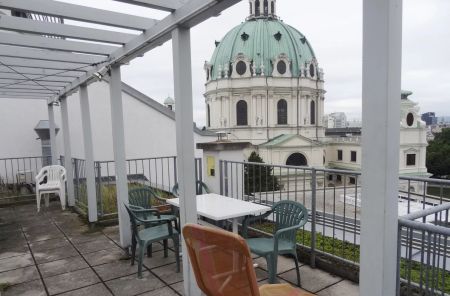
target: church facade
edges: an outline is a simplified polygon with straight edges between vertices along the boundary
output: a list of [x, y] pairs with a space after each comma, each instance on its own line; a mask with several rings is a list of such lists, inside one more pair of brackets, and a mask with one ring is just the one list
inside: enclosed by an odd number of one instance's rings
[[[357, 170], [361, 168], [361, 130], [350, 133], [329, 133], [324, 122], [325, 89], [324, 72], [319, 66], [318, 60], [309, 42], [301, 32], [280, 20], [276, 13], [276, 0], [250, 0], [250, 14], [245, 21], [232, 29], [217, 43], [212, 58], [204, 64], [206, 79], [205, 99], [206, 107], [206, 128], [212, 132], [227, 133], [229, 141], [242, 142], [250, 142], [253, 146], [246, 153], [257, 150], [266, 163]], [[409, 99], [410, 92], [403, 92], [401, 98], [401, 111], [399, 115], [400, 133], [400, 161], [399, 172], [403, 175], [428, 175], [425, 163], [427, 142], [425, 123], [421, 121], [417, 104]]]

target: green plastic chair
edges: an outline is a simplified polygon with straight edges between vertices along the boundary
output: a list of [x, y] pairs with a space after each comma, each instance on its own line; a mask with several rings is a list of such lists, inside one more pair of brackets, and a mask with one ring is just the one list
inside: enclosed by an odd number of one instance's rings
[[[196, 182], [196, 194], [199, 195], [209, 193], [211, 192], [209, 188], [208, 188], [206, 184], [199, 180], [197, 181]], [[179, 196], [179, 186], [177, 182], [173, 187], [172, 190], [172, 194], [177, 197]]]
[[[128, 191], [129, 199], [129, 207], [134, 210], [151, 209], [155, 204], [159, 203], [163, 204], [167, 204], [165, 200], [156, 195], [152, 189], [148, 187], [139, 187]], [[159, 218], [172, 220], [175, 224], [175, 228], [179, 231], [178, 223], [175, 215], [171, 214], [167, 215], [162, 214]], [[149, 222], [146, 226], [152, 226], [159, 223], [158, 217], [154, 216], [148, 216], [147, 219], [157, 219], [154, 223]], [[152, 257], [152, 243], [148, 247], [147, 253], [148, 257]], [[166, 251], [168, 247], [167, 240], [163, 242], [164, 248]]]
[[[296, 238], [297, 230], [304, 226], [307, 222], [308, 216], [307, 209], [300, 203], [292, 201], [281, 201], [273, 204], [271, 211], [259, 216], [250, 216], [245, 218], [243, 222], [243, 235], [252, 253], [265, 257], [269, 272], [269, 284], [275, 283], [277, 271], [277, 263], [278, 255], [288, 254], [293, 256], [295, 261], [297, 276], [298, 286], [300, 286], [300, 276], [298, 260], [296, 248]], [[275, 225], [272, 238], [248, 238], [248, 228], [251, 223], [266, 218], [272, 214], [272, 219]]]
[[[142, 278], [142, 267], [144, 255], [148, 245], [159, 241], [163, 241], [168, 239], [172, 239], [175, 250], [176, 261], [177, 265], [177, 272], [180, 272], [179, 243], [179, 232], [173, 228], [172, 223], [173, 219], [161, 218], [158, 211], [154, 209], [131, 209], [129, 206], [125, 205], [127, 211], [129, 215], [131, 224], [132, 232], [131, 259], [131, 265], [134, 265], [136, 250], [136, 246], [139, 245], [138, 272], [138, 278]], [[164, 251], [164, 257], [168, 258], [168, 253], [166, 248]], [[139, 229], [141, 225], [145, 225], [145, 229]]]

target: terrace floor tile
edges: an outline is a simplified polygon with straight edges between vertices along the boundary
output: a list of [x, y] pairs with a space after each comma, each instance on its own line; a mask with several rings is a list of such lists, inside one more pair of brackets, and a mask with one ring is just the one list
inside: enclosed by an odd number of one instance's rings
[[359, 296], [359, 287], [357, 284], [347, 280], [343, 280], [343, 281], [337, 283], [325, 289], [318, 292], [317, 295], [320, 296], [332, 296], [336, 295], [355, 296]]
[[81, 288], [92, 285], [96, 283], [100, 282], [100, 280], [94, 272], [89, 268], [70, 272], [50, 277], [44, 279], [45, 284], [47, 287], [49, 294], [52, 295]]
[[154, 275], [147, 271], [142, 273], [142, 279], [139, 279], [136, 274], [112, 280], [106, 282], [106, 285], [112, 290], [114, 295], [119, 296], [128, 296], [141, 294], [145, 292], [152, 291], [165, 286], [164, 283], [154, 276]]
[[6, 291], [2, 292], [1, 296], [47, 296], [47, 294], [41, 280], [39, 280], [41, 279], [33, 281], [14, 285], [6, 289]]
[[75, 256], [67, 258], [46, 263], [40, 264], [38, 266], [41, 273], [44, 278], [65, 273], [82, 269], [90, 267], [81, 256]]
[[100, 283], [94, 285], [67, 292], [62, 294], [58, 294], [61, 296], [110, 296], [112, 295], [110, 291], [106, 288], [104, 284]]
[[0, 282], [7, 283], [13, 285], [22, 283], [27, 282], [41, 278], [40, 277], [37, 268], [34, 266], [30, 266], [22, 268], [7, 271], [0, 273]]
[[[314, 293], [332, 285], [342, 280], [340, 277], [331, 274], [326, 272], [319, 269], [313, 269], [307, 265], [303, 265], [300, 269], [301, 284], [301, 288], [302, 288], [311, 292]], [[297, 284], [296, 273], [295, 269], [278, 275], [281, 278], [295, 285]]]
[[12, 257], [3, 259], [0, 260], [0, 272], [21, 268], [34, 265], [34, 262], [31, 255], [27, 254], [23, 256]]
[[137, 273], [137, 268], [138, 264], [136, 262], [132, 267], [129, 260], [121, 260], [106, 264], [95, 266], [94, 269], [99, 276], [105, 281]]

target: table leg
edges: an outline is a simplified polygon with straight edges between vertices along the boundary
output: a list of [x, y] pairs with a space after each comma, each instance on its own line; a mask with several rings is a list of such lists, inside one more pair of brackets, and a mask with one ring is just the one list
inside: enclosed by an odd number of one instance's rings
[[233, 218], [232, 221], [232, 232], [236, 234], [238, 234], [238, 222], [237, 218]]

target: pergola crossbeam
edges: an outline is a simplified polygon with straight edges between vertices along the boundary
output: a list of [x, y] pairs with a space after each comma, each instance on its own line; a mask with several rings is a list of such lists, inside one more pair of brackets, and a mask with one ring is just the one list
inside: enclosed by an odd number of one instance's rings
[[48, 97], [43, 97], [29, 96], [11, 95], [4, 95], [0, 94], [0, 99], [29, 99], [38, 100], [36, 99], [43, 100], [48, 100]]
[[76, 78], [79, 77], [82, 73], [70, 70], [58, 70], [46, 69], [36, 68], [18, 67], [14, 67], [14, 71], [4, 66], [0, 65], [0, 73], [9, 73], [13, 74], [18, 72], [21, 74], [28, 75], [36, 75], [48, 77], [52, 76], [53, 77], [59, 77], [72, 78], [70, 79], [64, 79], [64, 81], [68, 81], [67, 80], [71, 81]]
[[145, 30], [153, 26], [157, 21], [153, 19], [99, 9], [78, 5], [72, 4], [49, 0], [0, 0], [0, 8], [11, 9], [15, 9], [28, 12], [33, 12], [45, 15], [49, 15], [66, 19], [70, 19], [79, 21], [112, 26], [129, 29], [140, 30]]
[[9, 57], [14, 57], [28, 59], [42, 60], [47, 61], [70, 62], [80, 64], [93, 64], [105, 60], [105, 57], [101, 56], [85, 54], [71, 53], [65, 52], [53, 51], [42, 49], [38, 49], [5, 45], [0, 45], [0, 56]]
[[49, 89], [55, 92], [61, 89], [61, 87], [50, 86], [44, 85], [38, 82], [40, 84], [33, 83], [33, 85], [9, 84], [0, 84], [0, 91], [13, 90], [13, 91], [26, 90], [37, 91]]
[[9, 57], [0, 57], [0, 65], [12, 67], [36, 68], [58, 70], [68, 70], [78, 72], [87, 72], [89, 69], [89, 65], [82, 65], [73, 63], [63, 62], [45, 61], [33, 60], [29, 60], [21, 58]]
[[141, 6], [165, 11], [172, 12], [179, 8], [184, 4], [183, 1], [177, 0], [116, 0], [114, 1], [118, 1]]
[[79, 42], [75, 41], [50, 38], [38, 36], [28, 35], [6, 32], [0, 32], [0, 44], [4, 44], [8, 45], [28, 47], [35, 48], [48, 49], [71, 52], [88, 53], [86, 54], [108, 55], [118, 48], [116, 47], [107, 45], [83, 42]]
[[80, 84], [85, 83], [92, 79], [92, 75], [103, 67], [124, 64], [152, 49], [171, 39], [172, 31], [179, 26], [184, 27], [192, 27], [211, 17], [216, 15], [221, 11], [241, 1], [239, 0], [191, 0], [173, 13], [169, 15], [122, 47], [113, 52], [110, 56], [110, 61], [104, 65], [98, 66], [81, 77], [77, 79], [70, 84], [59, 94], [60, 96], [68, 94], [78, 87]]
[[27, 19], [23, 18], [0, 15], [0, 28], [23, 33], [29, 33], [43, 35], [60, 36], [58, 37], [70, 38], [107, 43], [124, 44], [128, 42], [136, 36], [136, 35], [125, 33], [99, 29], [89, 28], [79, 26], [56, 23], [46, 22]]

